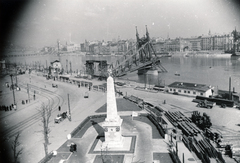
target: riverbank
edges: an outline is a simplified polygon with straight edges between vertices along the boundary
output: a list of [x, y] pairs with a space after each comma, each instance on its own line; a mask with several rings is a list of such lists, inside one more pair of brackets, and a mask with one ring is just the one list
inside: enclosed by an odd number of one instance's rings
[[[59, 104], [63, 111], [68, 110], [67, 101], [67, 94], [70, 94], [72, 115], [72, 123], [66, 120], [58, 124], [51, 124], [51, 128], [49, 151], [54, 150], [61, 146], [64, 141], [66, 141], [66, 135], [69, 133], [85, 118], [90, 115], [94, 115], [98, 109], [106, 103], [106, 93], [99, 91], [90, 91], [86, 88], [82, 87], [79, 89], [77, 85], [59, 81], [47, 80], [39, 73], [34, 72], [31, 76], [31, 83], [38, 87], [47, 89], [54, 93], [47, 98], [52, 101], [58, 104], [54, 106], [54, 112], [51, 118], [53, 123], [54, 116], [55, 118], [59, 112], [57, 110]], [[116, 79], [115, 82], [125, 82], [127, 85], [116, 87], [117, 91], [121, 91], [125, 96], [133, 95], [143, 99], [148, 102], [160, 107], [167, 111], [182, 111], [186, 116], [190, 117], [193, 111], [199, 111], [202, 115], [204, 112], [209, 115], [213, 124], [212, 128], [214, 129], [223, 135], [232, 134], [238, 135], [240, 130], [239, 126], [235, 125], [239, 123], [240, 111], [234, 108], [221, 108], [216, 106], [212, 109], [198, 108], [195, 103], [192, 102], [193, 97], [180, 96], [162, 92], [153, 92], [140, 91], [133, 88], [140, 87], [144, 87], [144, 84], [143, 84], [128, 80], [122, 80]], [[44, 157], [42, 133], [39, 125], [40, 121], [35, 124], [39, 127], [33, 126], [22, 131], [20, 140], [22, 145], [20, 146], [24, 147], [24, 153], [21, 157], [21, 162], [31, 163], [41, 159]], [[14, 126], [16, 123], [20, 123], [23, 119], [21, 113], [29, 116], [39, 107], [44, 98], [43, 99], [39, 98], [40, 93], [37, 97], [37, 102], [31, 103], [29, 106], [21, 104], [16, 112], [1, 112], [5, 117], [8, 113], [12, 113], [8, 118], [6, 127]], [[29, 81], [29, 75], [26, 74], [18, 77], [19, 82], [26, 85]], [[93, 83], [93, 85], [97, 85], [106, 83], [106, 81], [100, 81], [96, 79], [89, 80], [85, 79], [82, 79]], [[24, 96], [19, 94], [17, 98], [27, 97], [27, 92], [23, 90]], [[90, 94], [88, 99], [83, 98], [86, 91]], [[121, 115], [132, 114], [131, 110], [130, 112], [118, 113]], [[52, 83], [58, 84], [58, 89], [52, 87]], [[21, 117], [20, 119], [15, 118], [15, 123], [10, 120], [14, 117]], [[12, 101], [12, 94], [9, 94], [9, 100]], [[13, 138], [12, 136], [7, 142], [12, 142]], [[2, 119], [2, 124], [6, 122], [6, 119]], [[6, 87], [3, 83], [1, 87]], [[72, 74], [73, 78], [76, 74]], [[43, 95], [47, 97], [47, 94]], [[55, 97], [56, 94], [59, 97]]]

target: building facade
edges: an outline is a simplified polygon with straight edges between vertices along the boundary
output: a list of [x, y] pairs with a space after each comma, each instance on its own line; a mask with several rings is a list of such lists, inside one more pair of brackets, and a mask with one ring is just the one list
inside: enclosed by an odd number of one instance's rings
[[57, 71], [60, 71], [62, 69], [62, 65], [61, 65], [60, 61], [56, 60], [53, 62], [51, 62], [51, 68], [55, 71], [53, 72]]
[[80, 44], [72, 43], [71, 44], [67, 44], [67, 46], [66, 47], [68, 52], [71, 52], [80, 51], [81, 47], [80, 49]]
[[208, 96], [212, 95], [214, 87], [213, 89], [213, 87], [202, 84], [190, 83], [179, 82], [175, 82], [169, 85], [168, 86], [168, 92], [171, 93], [182, 95], [191, 96], [199, 96], [210, 97]]
[[[185, 38], [165, 39], [167, 40], [160, 38], [152, 38], [153, 49], [154, 49], [156, 53], [167, 52], [173, 52], [196, 51], [231, 51], [233, 48], [233, 35], [232, 33], [226, 34], [214, 34], [214, 35], [209, 31], [208, 35], [197, 36], [189, 38]], [[82, 52], [86, 52], [90, 54], [97, 55], [95, 54], [112, 55], [122, 55], [124, 54], [131, 49], [133, 49], [133, 51], [136, 51], [136, 40], [132, 39], [128, 40], [122, 40], [118, 39], [118, 40], [114, 39], [114, 40], [106, 42], [102, 41], [85, 41], [85, 43], [81, 44], [81, 47], [79, 43], [79, 48]], [[236, 46], [236, 49], [239, 49], [239, 40]]]

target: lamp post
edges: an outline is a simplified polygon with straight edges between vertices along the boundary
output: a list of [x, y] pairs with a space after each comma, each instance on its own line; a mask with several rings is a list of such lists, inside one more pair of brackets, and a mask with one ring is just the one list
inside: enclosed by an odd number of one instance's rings
[[15, 96], [14, 87], [13, 82], [13, 78], [12, 80], [13, 75], [12, 74], [10, 75], [11, 79], [11, 85], [13, 92], [14, 105], [16, 105]]
[[31, 75], [29, 73], [29, 80], [31, 84]]
[[69, 114], [69, 119], [71, 122], [71, 112], [70, 107], [69, 94], [68, 95], [68, 102]]
[[18, 86], [17, 73], [16, 75], [16, 85]]

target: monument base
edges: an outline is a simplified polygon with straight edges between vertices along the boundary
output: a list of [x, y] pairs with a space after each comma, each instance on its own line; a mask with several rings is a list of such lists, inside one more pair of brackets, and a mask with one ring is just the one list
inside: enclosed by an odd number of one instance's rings
[[130, 151], [132, 141], [132, 137], [123, 137], [123, 141], [121, 142], [109, 144], [106, 142], [97, 141], [99, 142], [97, 143], [95, 148], [94, 151], [107, 151], [105, 150], [110, 151]]
[[124, 138], [124, 139], [122, 147], [111, 147], [105, 146], [103, 145], [105, 141], [103, 140], [105, 140], [104, 136], [101, 136], [97, 137], [93, 143], [92, 147], [90, 149], [89, 153], [93, 154], [96, 153], [108, 152], [109, 153], [134, 153], [136, 141], [136, 136], [132, 135], [126, 135], [122, 137]]
[[104, 147], [113, 148], [119, 148], [123, 146], [123, 144], [124, 138], [122, 137], [121, 130], [121, 125], [123, 121], [119, 116], [119, 119], [116, 121], [107, 121], [103, 122], [103, 125], [102, 125], [105, 131], [104, 132], [105, 138], [105, 142], [103, 144]]
[[125, 138], [121, 136], [121, 139], [118, 141], [113, 141], [115, 140], [111, 141], [106, 142], [106, 141], [102, 143], [102, 147], [105, 148], [122, 148], [124, 144]]

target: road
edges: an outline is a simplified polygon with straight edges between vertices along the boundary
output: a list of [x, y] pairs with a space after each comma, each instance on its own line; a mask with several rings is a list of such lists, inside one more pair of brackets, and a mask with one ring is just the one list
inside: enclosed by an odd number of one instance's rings
[[[75, 85], [58, 81], [48, 80], [45, 78], [36, 74], [31, 74], [31, 84], [29, 79], [29, 75], [24, 75], [18, 76], [18, 83], [21, 88], [21, 91], [16, 93], [16, 99], [18, 99], [17, 106], [17, 111], [1, 112], [1, 130], [0, 134], [4, 141], [5, 149], [8, 154], [12, 155], [12, 151], [10, 148], [16, 134], [20, 131], [20, 137], [19, 142], [21, 143], [20, 147], [24, 148], [22, 156], [21, 154], [19, 161], [26, 163], [32, 163], [37, 162], [44, 157], [43, 136], [41, 122], [41, 118], [39, 110], [43, 102], [47, 105], [52, 105], [53, 109], [49, 126], [51, 130], [49, 137], [50, 140], [49, 151], [55, 150], [63, 144], [66, 139], [67, 134], [71, 132], [84, 118], [90, 114], [94, 114], [95, 110], [102, 106], [106, 101], [105, 93], [89, 91], [88, 89], [83, 87], [79, 88]], [[70, 122], [67, 118], [59, 124], [54, 124], [54, 118], [60, 113], [67, 111], [69, 114], [68, 101], [68, 93], [70, 98], [70, 106], [72, 121]], [[21, 103], [22, 99], [28, 99], [27, 90], [27, 84], [29, 84], [30, 92], [30, 103], [24, 105]], [[89, 98], [85, 100], [84, 96], [85, 92], [89, 92]], [[58, 88], [52, 88], [52, 83], [58, 84]], [[33, 100], [34, 90], [36, 99], [37, 100]], [[12, 94], [10, 93], [7, 95], [12, 99]], [[60, 105], [61, 107], [61, 111], [57, 110]]]
[[[58, 149], [66, 140], [67, 135], [85, 119], [88, 115], [97, 114], [95, 111], [106, 103], [106, 95], [104, 92], [90, 91], [90, 93], [87, 88], [78, 88], [77, 85], [58, 81], [48, 80], [41, 76], [36, 74], [31, 74], [31, 83], [30, 80], [29, 75], [23, 75], [18, 77], [19, 84], [22, 88], [22, 90], [16, 93], [18, 103], [18, 107], [17, 111], [1, 112], [0, 116], [1, 127], [5, 127], [0, 132], [4, 138], [4, 142], [9, 147], [5, 149], [12, 155], [12, 151], [10, 148], [12, 142], [15, 134], [19, 131], [21, 131], [19, 142], [22, 144], [19, 146], [25, 148], [20, 158], [20, 162], [29, 163], [37, 162], [44, 157], [43, 138], [41, 122], [41, 118], [38, 112], [42, 102], [46, 104], [53, 104], [53, 110], [51, 118], [50, 127], [51, 131], [49, 137], [50, 141], [49, 152]], [[224, 109], [217, 106], [212, 109], [198, 108], [196, 107], [196, 103], [191, 102], [193, 98], [192, 97], [178, 96], [166, 93], [154, 93], [141, 91], [133, 89], [134, 86], [144, 86], [141, 84], [131, 82], [128, 87], [120, 87], [116, 89], [122, 91], [124, 95], [134, 95], [144, 99], [144, 100], [161, 107], [166, 110], [175, 111], [179, 110], [188, 116], [191, 116], [192, 111], [198, 111], [201, 113], [206, 112], [211, 118], [213, 125], [213, 127], [223, 133], [229, 133], [238, 135], [240, 128], [234, 124], [239, 123], [240, 111], [234, 108], [226, 108]], [[54, 118], [60, 113], [64, 111], [68, 111], [68, 101], [67, 99], [69, 93], [70, 99], [70, 104], [72, 121], [65, 120], [59, 124], [54, 124]], [[22, 106], [21, 101], [28, 99], [26, 88], [28, 83], [30, 87], [31, 102]], [[12, 94], [7, 90], [1, 100], [6, 103], [10, 104], [7, 99], [11, 99]], [[31, 98], [35, 89], [36, 93], [36, 99], [35, 101]], [[83, 98], [85, 92], [89, 92], [89, 97], [88, 99]], [[59, 88], [52, 88], [52, 83], [57, 84]], [[61, 112], [58, 111], [58, 106], [61, 106]], [[166, 104], [162, 104], [164, 100], [166, 100]]]

